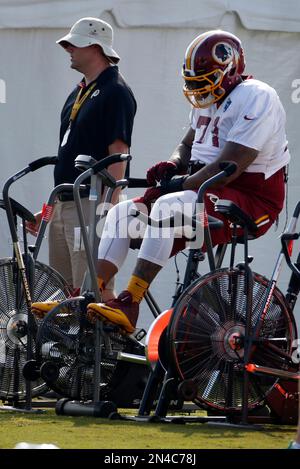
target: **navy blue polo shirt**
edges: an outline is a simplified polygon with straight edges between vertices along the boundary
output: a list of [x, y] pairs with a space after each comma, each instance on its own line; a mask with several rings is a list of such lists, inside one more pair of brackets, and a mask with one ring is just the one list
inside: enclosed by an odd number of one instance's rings
[[64, 136], [69, 126], [69, 121], [72, 108], [82, 84], [78, 85], [67, 98], [61, 113], [60, 142], [58, 150], [58, 161], [54, 169], [54, 178], [55, 186], [62, 183], [73, 183], [80, 173], [74, 166], [74, 160], [80, 154], [89, 155], [98, 160], [108, 156], [108, 147], [117, 139], [124, 141], [130, 148], [134, 117], [136, 112], [136, 102], [133, 93], [119, 72], [117, 66], [111, 66], [104, 70], [95, 81], [89, 84], [84, 91], [85, 93], [96, 81], [96, 85], [81, 106], [75, 119], [72, 123], [66, 144], [62, 145]]

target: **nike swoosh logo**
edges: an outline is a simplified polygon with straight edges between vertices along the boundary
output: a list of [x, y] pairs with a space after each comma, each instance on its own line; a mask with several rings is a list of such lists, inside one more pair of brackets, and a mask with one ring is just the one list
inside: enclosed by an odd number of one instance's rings
[[255, 118], [254, 117], [250, 117], [246, 115], [244, 115], [244, 119], [247, 120], [254, 120]]

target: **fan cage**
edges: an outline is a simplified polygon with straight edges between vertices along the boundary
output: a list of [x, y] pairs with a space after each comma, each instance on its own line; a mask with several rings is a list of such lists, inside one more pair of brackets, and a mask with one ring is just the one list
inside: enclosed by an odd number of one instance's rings
[[[51, 362], [57, 370], [58, 377], [46, 379], [48, 386], [60, 396], [72, 399], [85, 401], [92, 400], [94, 391], [95, 345], [95, 325], [88, 320], [86, 314], [86, 301], [82, 297], [65, 301], [50, 312], [45, 318], [40, 326], [37, 339], [39, 363]], [[131, 352], [133, 344], [127, 337], [116, 332], [111, 332], [102, 336], [101, 345], [101, 376], [100, 389], [101, 399], [108, 398], [116, 383], [116, 376], [122, 381], [123, 367], [118, 366], [117, 356], [120, 351]]]
[[[28, 313], [20, 273], [15, 259], [9, 258], [0, 260], [0, 400], [11, 402], [21, 401], [26, 399], [26, 382], [22, 371], [27, 359], [27, 318]], [[71, 294], [63, 278], [54, 270], [42, 263], [36, 261], [34, 269], [33, 289], [32, 294], [32, 301], [39, 302], [53, 300], [62, 300]], [[45, 392], [47, 387], [42, 379], [38, 379], [32, 382], [32, 397], [35, 397]], [[34, 318], [33, 320], [32, 354], [34, 358], [36, 350], [36, 337], [35, 333], [39, 325], [40, 321]]]
[[[239, 269], [221, 269], [196, 280], [180, 297], [174, 311], [168, 330], [168, 338], [170, 361], [176, 375], [182, 380], [192, 379], [196, 383], [197, 395], [194, 401], [197, 405], [206, 409], [212, 409], [228, 413], [241, 411], [242, 405], [244, 370], [244, 342], [247, 300], [244, 271]], [[291, 354], [293, 340], [296, 338], [296, 330], [293, 314], [289, 309], [281, 292], [276, 287], [271, 298], [268, 310], [260, 329], [258, 343], [252, 347], [251, 361], [259, 365], [283, 368], [287, 366], [284, 359], [280, 358], [276, 353], [266, 346], [266, 340], [273, 342], [281, 350]], [[276, 377], [249, 375], [249, 399], [248, 404], [250, 410], [263, 405], [267, 395], [277, 381]], [[251, 333], [259, 319], [267, 298], [269, 281], [258, 273], [253, 273], [253, 299], [251, 319]]]

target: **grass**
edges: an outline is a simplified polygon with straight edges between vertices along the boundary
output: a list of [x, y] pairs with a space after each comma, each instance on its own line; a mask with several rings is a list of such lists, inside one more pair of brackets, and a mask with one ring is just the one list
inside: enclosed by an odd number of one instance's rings
[[42, 414], [34, 414], [16, 413], [5, 411], [0, 411], [0, 424], [1, 432], [0, 449], [11, 449], [20, 441], [39, 444], [44, 443], [51, 443], [63, 449], [165, 449], [251, 449], [275, 449], [286, 448], [290, 440], [294, 438], [296, 431], [296, 427], [290, 426], [260, 425], [259, 430], [235, 428], [226, 428], [219, 426], [196, 423], [189, 423], [185, 425], [174, 424], [140, 423], [129, 421], [110, 420], [87, 417], [79, 417], [57, 416], [53, 409], [48, 409]]

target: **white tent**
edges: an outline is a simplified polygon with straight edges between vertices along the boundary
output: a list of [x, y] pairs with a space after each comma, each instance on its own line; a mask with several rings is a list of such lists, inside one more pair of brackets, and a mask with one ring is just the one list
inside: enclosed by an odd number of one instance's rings
[[[57, 148], [60, 110], [68, 93], [81, 76], [69, 68], [69, 60], [63, 49], [56, 45], [55, 40], [62, 36], [77, 19], [84, 16], [98, 16], [112, 23], [115, 32], [114, 45], [121, 57], [120, 69], [135, 93], [138, 103], [132, 146], [132, 175], [143, 177], [146, 170], [153, 162], [166, 159], [180, 139], [188, 122], [189, 106], [182, 93], [181, 65], [186, 46], [200, 32], [218, 27], [231, 31], [242, 39], [245, 48], [248, 72], [276, 87], [287, 113], [287, 130], [291, 155], [288, 205], [290, 214], [298, 198], [297, 182], [300, 176], [298, 141], [298, 124], [300, 93], [300, 3], [296, 0], [238, 0], [94, 0], [0, 0], [0, 121], [1, 127], [0, 150], [1, 165], [0, 188], [7, 177], [37, 157], [56, 154]], [[17, 184], [12, 196], [35, 212], [45, 200], [53, 183], [52, 170], [46, 168]], [[278, 234], [285, 223], [283, 213], [277, 233], [273, 229], [264, 237], [252, 243], [250, 249], [255, 258], [254, 267], [260, 272], [270, 276], [279, 246]], [[159, 276], [152, 290], [162, 308], [169, 307], [175, 279], [173, 260]], [[0, 216], [1, 257], [8, 255], [11, 250], [5, 217], [3, 212]], [[119, 289], [125, 285], [136, 254], [132, 253], [118, 280]], [[141, 325], [148, 325], [151, 318], [144, 312]], [[285, 272], [282, 279], [285, 285], [289, 274]], [[41, 257], [47, 260], [45, 245]], [[185, 262], [180, 262], [182, 272]]]

